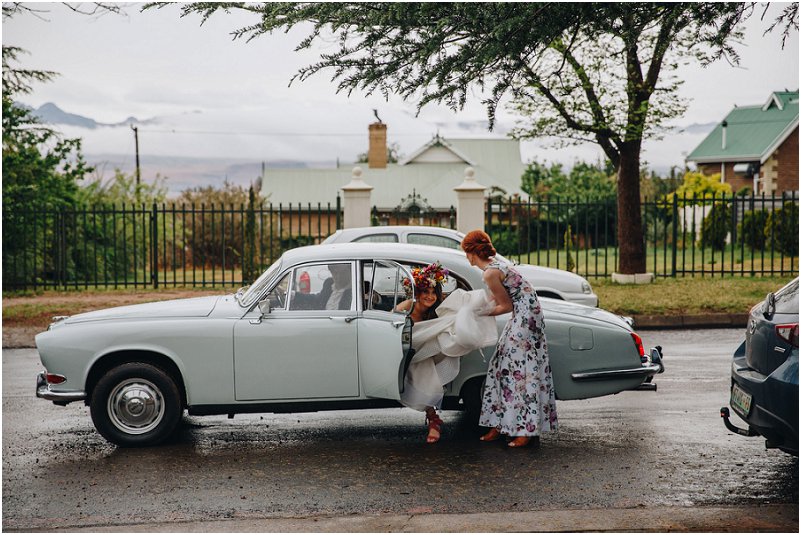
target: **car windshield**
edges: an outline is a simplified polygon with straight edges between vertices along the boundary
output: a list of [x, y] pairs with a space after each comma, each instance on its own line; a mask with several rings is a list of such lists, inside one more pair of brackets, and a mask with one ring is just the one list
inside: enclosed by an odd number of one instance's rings
[[280, 268], [280, 258], [272, 264], [253, 284], [248, 287], [242, 288], [237, 292], [236, 297], [240, 306], [247, 307], [253, 304], [260, 294], [261, 295], [266, 288], [267, 283], [273, 278]]

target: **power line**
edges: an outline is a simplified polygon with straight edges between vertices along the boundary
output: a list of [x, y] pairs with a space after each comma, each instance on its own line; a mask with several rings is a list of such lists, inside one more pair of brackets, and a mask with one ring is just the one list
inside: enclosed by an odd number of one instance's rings
[[[363, 138], [367, 136], [363, 133], [338, 133], [334, 132], [324, 133], [277, 132], [253, 132], [229, 131], [182, 130], [170, 129], [171, 130], [149, 129], [140, 129], [144, 132], [153, 133], [184, 134], [203, 135], [259, 136], [268, 137], [272, 136], [291, 137], [356, 137]], [[425, 134], [417, 133], [397, 133], [393, 132], [391, 136], [420, 136]]]

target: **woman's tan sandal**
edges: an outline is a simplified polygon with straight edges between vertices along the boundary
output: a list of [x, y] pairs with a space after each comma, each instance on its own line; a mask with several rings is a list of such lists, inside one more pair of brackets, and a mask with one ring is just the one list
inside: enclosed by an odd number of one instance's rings
[[480, 437], [480, 441], [489, 442], [497, 440], [502, 436], [499, 430], [493, 427], [489, 432], [484, 435]]

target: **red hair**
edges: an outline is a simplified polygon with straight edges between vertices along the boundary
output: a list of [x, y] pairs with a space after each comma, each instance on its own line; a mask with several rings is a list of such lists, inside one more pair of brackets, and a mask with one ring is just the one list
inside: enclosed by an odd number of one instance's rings
[[468, 233], [467, 234], [462, 241], [461, 246], [466, 253], [474, 254], [483, 259], [488, 259], [496, 254], [496, 250], [493, 246], [490, 238], [488, 234], [481, 230], [475, 230]]

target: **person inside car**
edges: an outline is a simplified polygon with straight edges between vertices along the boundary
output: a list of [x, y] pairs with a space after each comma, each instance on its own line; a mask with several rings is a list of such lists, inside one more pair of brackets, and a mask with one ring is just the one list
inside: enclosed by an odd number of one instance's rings
[[318, 293], [310, 294], [299, 292], [294, 293], [292, 297], [291, 310], [350, 310], [352, 300], [351, 275], [351, 266], [347, 264], [328, 264], [328, 269], [331, 276], [324, 281], [322, 288]]

